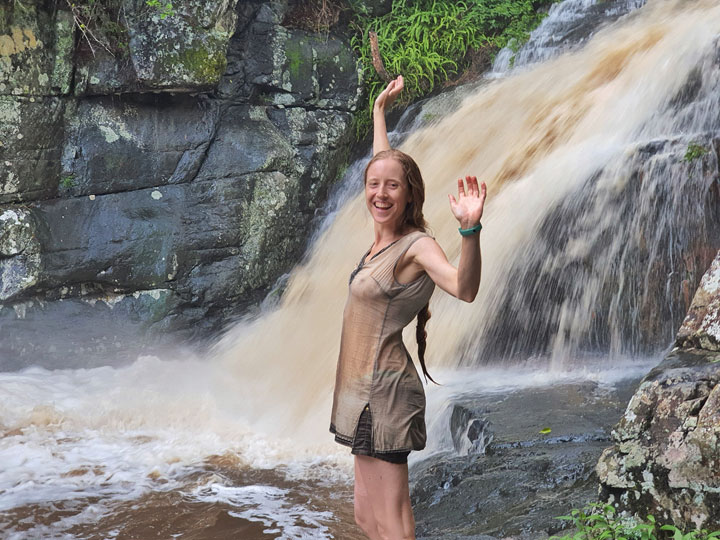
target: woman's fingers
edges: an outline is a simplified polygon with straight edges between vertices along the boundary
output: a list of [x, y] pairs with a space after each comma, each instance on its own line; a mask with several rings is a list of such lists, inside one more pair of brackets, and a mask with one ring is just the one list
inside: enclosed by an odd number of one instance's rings
[[458, 189], [459, 197], [461, 198], [465, 196], [465, 188], [464, 183], [462, 178], [458, 178]]
[[401, 74], [396, 79], [391, 82], [392, 85], [394, 82], [394, 89], [397, 94], [399, 94], [404, 88], [404, 80]]

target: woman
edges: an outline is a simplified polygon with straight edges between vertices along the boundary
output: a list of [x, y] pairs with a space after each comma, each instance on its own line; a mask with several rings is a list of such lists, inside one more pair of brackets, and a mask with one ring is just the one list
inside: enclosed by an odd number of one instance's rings
[[486, 187], [471, 176], [458, 180], [458, 198], [449, 195], [451, 211], [459, 223], [463, 237], [459, 268], [453, 267], [436, 241], [425, 232], [426, 225], [422, 212], [424, 185], [420, 172], [412, 158], [390, 147], [385, 124], [385, 111], [403, 89], [403, 78], [399, 77], [387, 86], [374, 102], [374, 131], [373, 156], [365, 170], [365, 201], [374, 222], [374, 242], [350, 277], [350, 293], [345, 309], [330, 429], [339, 443], [350, 446], [355, 457], [355, 520], [370, 539], [414, 539], [414, 519], [409, 496], [407, 456], [411, 450], [420, 450], [425, 447], [424, 393], [421, 381], [402, 342], [402, 330], [417, 315], [418, 354], [423, 373], [428, 376], [424, 361], [425, 339], [424, 325], [429, 317], [428, 302], [435, 285], [459, 299], [472, 303], [477, 293], [480, 281], [481, 259], [479, 237]]

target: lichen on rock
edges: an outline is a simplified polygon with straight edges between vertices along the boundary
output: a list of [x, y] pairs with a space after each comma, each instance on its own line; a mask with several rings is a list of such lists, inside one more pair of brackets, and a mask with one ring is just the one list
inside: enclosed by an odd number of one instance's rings
[[40, 246], [36, 239], [35, 222], [30, 212], [20, 208], [8, 208], [0, 212], [0, 301], [10, 300], [37, 284], [41, 268]]
[[720, 252], [703, 278], [687, 317], [678, 335], [677, 346], [662, 362], [647, 375], [631, 400], [623, 417], [613, 431], [614, 445], [603, 452], [596, 469], [600, 482], [601, 498], [641, 517], [652, 513], [660, 521], [671, 522], [682, 528], [702, 528], [717, 529], [720, 525], [720, 399], [720, 354], [712, 330], [712, 323], [717, 320], [720, 303]]
[[708, 350], [720, 351], [720, 251], [708, 272], [704, 275], [692, 302], [690, 309], [678, 333], [677, 340], [677, 345], [683, 347], [695, 347]]

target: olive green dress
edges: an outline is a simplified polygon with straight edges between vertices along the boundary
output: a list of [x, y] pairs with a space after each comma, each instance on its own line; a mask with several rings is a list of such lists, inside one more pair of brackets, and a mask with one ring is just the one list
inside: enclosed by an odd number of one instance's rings
[[414, 242], [429, 235], [417, 230], [402, 237], [366, 261], [367, 252], [351, 276], [348, 299], [344, 310], [340, 352], [338, 360], [330, 429], [339, 443], [352, 447], [360, 416], [367, 405], [371, 413], [373, 453], [398, 452], [424, 449], [426, 440], [424, 391], [421, 381], [402, 340], [402, 331], [428, 302], [434, 289], [434, 283], [426, 273], [408, 284], [397, 283], [394, 273], [398, 262]]

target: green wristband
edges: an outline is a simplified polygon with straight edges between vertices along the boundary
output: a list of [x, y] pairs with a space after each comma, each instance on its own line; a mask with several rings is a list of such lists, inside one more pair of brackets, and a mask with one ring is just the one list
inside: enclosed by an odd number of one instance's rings
[[478, 221], [478, 224], [472, 227], [467, 229], [459, 228], [459, 233], [463, 236], [469, 236], [473, 235], [477, 233], [482, 229], [482, 225]]

